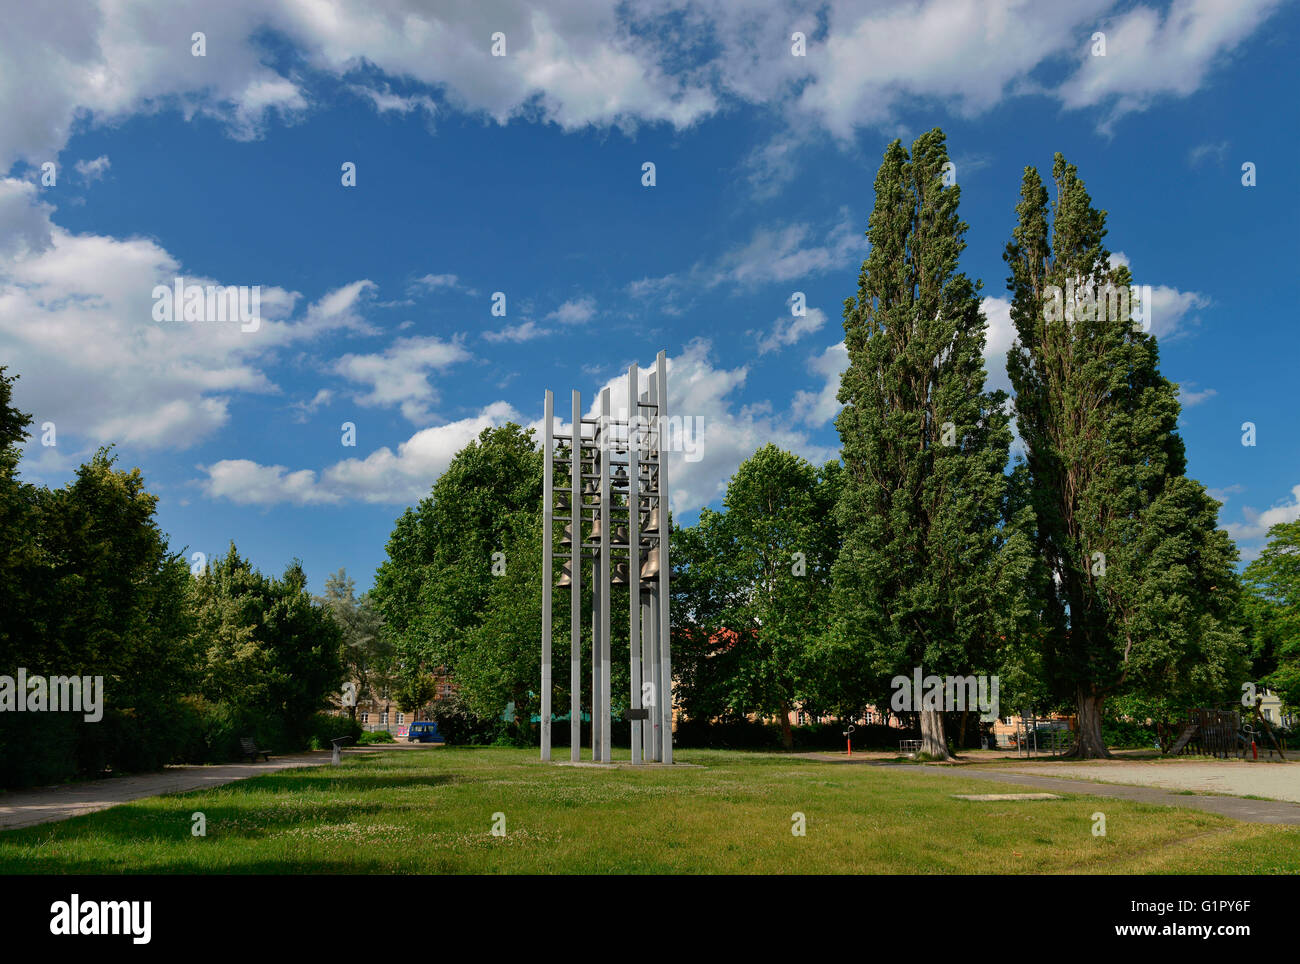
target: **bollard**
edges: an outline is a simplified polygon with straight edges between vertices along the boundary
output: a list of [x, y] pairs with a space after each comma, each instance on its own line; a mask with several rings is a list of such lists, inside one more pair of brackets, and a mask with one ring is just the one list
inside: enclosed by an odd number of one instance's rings
[[847, 753], [851, 758], [851, 735], [855, 730], [855, 725], [849, 724], [847, 731], [842, 731], [842, 735], [846, 738], [847, 744]]
[[340, 763], [341, 758], [340, 747], [338, 743], [332, 743], [332, 764], [337, 765]]

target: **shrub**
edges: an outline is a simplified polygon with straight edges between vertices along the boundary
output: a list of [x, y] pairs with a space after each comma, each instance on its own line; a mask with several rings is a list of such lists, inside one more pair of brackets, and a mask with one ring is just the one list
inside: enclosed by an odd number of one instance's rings
[[362, 732], [357, 741], [359, 745], [380, 744], [391, 744], [397, 742], [391, 733], [381, 730], [370, 732]]
[[315, 750], [329, 748], [333, 739], [345, 736], [351, 737], [354, 744], [359, 742], [363, 731], [360, 724], [349, 716], [324, 712], [318, 712], [312, 716], [308, 722], [308, 745]]
[[[455, 692], [450, 696], [434, 701], [431, 707], [430, 717], [435, 721], [447, 745], [493, 745], [499, 739], [509, 736], [509, 725], [498, 718], [483, 719], [473, 714]], [[559, 725], [553, 724], [553, 731], [559, 729]], [[562, 725], [566, 735], [569, 727]]]
[[1103, 739], [1108, 747], [1114, 748], [1150, 749], [1156, 742], [1156, 729], [1152, 726], [1128, 720], [1112, 719], [1103, 719], [1102, 728]]

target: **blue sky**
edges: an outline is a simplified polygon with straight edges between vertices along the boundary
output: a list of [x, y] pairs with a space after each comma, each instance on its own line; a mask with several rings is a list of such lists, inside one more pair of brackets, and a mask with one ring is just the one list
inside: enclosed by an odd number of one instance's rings
[[[667, 349], [674, 411], [703, 418], [699, 461], [670, 464], [674, 512], [689, 523], [751, 451], [771, 440], [819, 462], [837, 454], [834, 395], [843, 365], [841, 303], [856, 290], [875, 172], [886, 143], [940, 125], [947, 134], [970, 231], [962, 268], [985, 283], [991, 380], [1003, 386], [1009, 334], [1003, 254], [1025, 165], [1048, 174], [1055, 150], [1077, 164], [1095, 203], [1109, 211], [1109, 244], [1153, 290], [1163, 374], [1182, 385], [1190, 472], [1226, 503], [1220, 517], [1249, 559], [1270, 524], [1300, 517], [1300, 452], [1293, 381], [1300, 344], [1291, 289], [1297, 253], [1297, 5], [1277, 2], [1025, 3], [934, 0], [906, 5], [696, 2], [495, 4], [137, 3], [70, 3], [15, 12], [0, 51], [0, 362], [21, 375], [15, 402], [35, 417], [23, 477], [58, 486], [101, 444], [116, 443], [122, 465], [141, 465], [174, 546], [214, 554], [233, 540], [265, 572], [301, 557], [315, 591], [340, 566], [368, 587], [396, 516], [425, 493], [456, 451], [488, 424], [541, 422], [543, 390], [595, 392]], [[153, 288], [180, 275], [195, 283], [262, 286], [261, 324], [153, 321]], [[792, 318], [788, 300], [802, 290], [810, 313]], [[807, 56], [791, 55], [793, 32], [807, 35]], [[343, 162], [356, 164], [356, 187], [341, 184]], [[491, 315], [493, 293], [505, 293], [506, 317]], [[1245, 421], [1256, 423], [1256, 446], [1241, 445]], [[494, 32], [505, 34], [506, 56], [491, 56]], [[356, 446], [342, 445], [344, 421], [356, 425]], [[205, 57], [192, 55], [193, 32], [205, 33]], [[642, 186], [643, 163], [655, 164], [656, 186]], [[1255, 164], [1257, 186], [1242, 186], [1245, 162]], [[56, 445], [41, 444], [44, 422], [54, 423]], [[1096, 32], [1106, 34], [1106, 56], [1092, 55]], [[43, 163], [55, 163], [56, 183], [42, 184]]]

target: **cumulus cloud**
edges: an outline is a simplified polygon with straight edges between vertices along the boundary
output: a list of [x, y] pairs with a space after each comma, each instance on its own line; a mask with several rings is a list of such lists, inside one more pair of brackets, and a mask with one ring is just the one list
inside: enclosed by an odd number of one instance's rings
[[805, 336], [819, 331], [826, 324], [826, 316], [820, 308], [810, 308], [801, 316], [786, 315], [778, 318], [767, 333], [760, 335], [757, 343], [758, 353], [762, 355], [792, 345]]
[[158, 285], [170, 286], [179, 275], [188, 284], [243, 284], [253, 279], [213, 279], [187, 268], [155, 241], [70, 233], [50, 221], [52, 207], [38, 201], [30, 183], [0, 178], [0, 243], [8, 257], [0, 261], [0, 358], [23, 376], [16, 389], [20, 408], [57, 424], [60, 433], [93, 444], [113, 441], [153, 448], [185, 449], [202, 440], [229, 420], [229, 401], [235, 393], [274, 393], [280, 390], [265, 371], [280, 350], [339, 330], [368, 331], [360, 306], [374, 283], [363, 279], [332, 290], [294, 316], [301, 295], [273, 285], [261, 285], [261, 321], [256, 331], [242, 331], [239, 322], [154, 322], [153, 289]]
[[332, 371], [350, 380], [368, 386], [368, 391], [356, 393], [353, 398], [358, 404], [369, 407], [398, 406], [404, 417], [413, 422], [423, 422], [431, 419], [431, 406], [437, 403], [440, 396], [429, 379], [431, 372], [444, 370], [471, 357], [458, 338], [447, 341], [431, 336], [398, 338], [383, 353], [365, 354], [345, 354], [334, 363]]
[[75, 163], [74, 167], [78, 174], [88, 183], [103, 178], [112, 164], [107, 155], [102, 155], [92, 160], [80, 160]]
[[[338, 503], [351, 500], [387, 504], [410, 503], [424, 496], [455, 455], [487, 427], [497, 427], [511, 421], [533, 428], [540, 438], [544, 425], [540, 417], [528, 422], [508, 403], [498, 400], [466, 419], [420, 430], [393, 450], [385, 446], [363, 458], [347, 458], [320, 471], [261, 464], [244, 459], [225, 460], [206, 467], [202, 487], [210, 497], [257, 505]], [[685, 420], [687, 443], [668, 454], [670, 503], [675, 513], [692, 512], [720, 497], [735, 469], [759, 447], [771, 441], [818, 463], [837, 457], [834, 449], [812, 444], [789, 413], [775, 413], [769, 404], [742, 404], [736, 398], [748, 378], [748, 368], [721, 369], [712, 360], [710, 342], [696, 339], [668, 361], [671, 396], [669, 414]], [[628, 408], [627, 374], [621, 372], [592, 387], [587, 418], [598, 414], [601, 389], [609, 388], [614, 413]], [[642, 365], [640, 391], [647, 389], [654, 359]], [[556, 431], [568, 431], [566, 424], [557, 418]]]
[[533, 320], [528, 320], [516, 325], [509, 325], [501, 329], [484, 332], [483, 339], [492, 343], [521, 343], [551, 334], [551, 329], [541, 328]]
[[1088, 51], [1079, 51], [1080, 66], [1057, 92], [1066, 109], [1106, 105], [1109, 113], [1107, 123], [1134, 111], [1146, 110], [1158, 97], [1187, 96], [1200, 88], [1214, 65], [1260, 27], [1281, 5], [1280, 0], [1174, 0], [1163, 14], [1150, 6], [1138, 5], [1114, 18], [1103, 28], [1106, 36], [1106, 56], [1090, 56]]
[[580, 298], [567, 300], [556, 309], [546, 315], [546, 320], [554, 321], [566, 325], [580, 325], [590, 321], [596, 314], [596, 303], [593, 297], [582, 297]]
[[203, 490], [210, 498], [223, 499], [239, 504], [268, 506], [277, 504], [310, 505], [359, 501], [375, 504], [411, 504], [427, 495], [434, 480], [445, 471], [454, 456], [488, 427], [498, 427], [509, 421], [523, 421], [510, 405], [501, 401], [488, 405], [473, 417], [423, 429], [394, 449], [382, 447], [363, 459], [351, 458], [335, 463], [319, 473], [309, 469], [290, 470], [280, 465], [266, 466], [246, 459], [224, 460], [204, 468]]
[[[421, 7], [402, 0], [229, 0], [218, 7], [195, 0], [135, 0], [125, 11], [113, 0], [64, 0], [67, 16], [51, 16], [48, 5], [9, 10], [0, 48], [0, 169], [57, 155], [78, 119], [110, 124], [134, 113], [173, 108], [219, 118], [238, 139], [258, 138], [274, 116], [291, 123], [311, 108], [311, 88], [316, 75], [338, 78], [380, 112], [433, 117], [446, 106], [504, 123], [520, 117], [553, 123], [566, 130], [662, 123], [684, 130], [735, 101], [768, 106], [787, 118], [814, 124], [847, 142], [862, 127], [890, 128], [903, 105], [922, 98], [944, 104], [957, 116], [974, 117], [1021, 90], [1040, 90], [1072, 109], [1102, 105], [1111, 119], [1146, 107], [1156, 96], [1185, 96], [1200, 88], [1215, 65], [1271, 17], [1281, 0], [1175, 0], [1164, 15], [1142, 4], [1115, 15], [1107, 25], [1107, 57], [1089, 57], [1084, 41], [1113, 8], [1116, 0], [1079, 0], [1066, 6], [1017, 0], [924, 0], [891, 8], [840, 0], [824, 3], [767, 0], [741, 5], [718, 0], [653, 0], [632, 6], [613, 0], [557, 0], [542, 7], [521, 3]], [[784, 177], [791, 164], [790, 139], [777, 139], [756, 154], [755, 169]], [[1045, 90], [1031, 78], [1042, 64], [1072, 59], [1079, 65], [1055, 90]], [[269, 33], [282, 36], [295, 47], [294, 67], [278, 73], [262, 45]], [[784, 56], [795, 28], [808, 35], [808, 57]], [[191, 35], [204, 32], [207, 56], [193, 57]], [[504, 34], [507, 56], [492, 57], [492, 36]]]
[[[1290, 498], [1281, 500], [1273, 506], [1261, 512], [1244, 505], [1241, 512], [1244, 521], [1230, 522], [1223, 526], [1242, 551], [1243, 560], [1249, 561], [1259, 555], [1271, 527], [1278, 524], [1292, 522], [1300, 518], [1300, 484], [1291, 487]], [[1239, 491], [1240, 487], [1233, 486], [1219, 492]]]

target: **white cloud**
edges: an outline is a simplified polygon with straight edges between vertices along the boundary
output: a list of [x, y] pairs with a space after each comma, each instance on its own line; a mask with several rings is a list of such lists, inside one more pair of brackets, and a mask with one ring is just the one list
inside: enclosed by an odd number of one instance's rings
[[775, 320], [769, 332], [760, 336], [757, 343], [758, 353], [762, 355], [794, 344], [802, 337], [819, 331], [826, 324], [826, 317], [822, 309], [813, 307], [806, 310], [805, 314], [801, 316], [783, 315]]
[[435, 291], [442, 288], [455, 289], [461, 287], [457, 274], [434, 274], [430, 273], [423, 276], [412, 282], [411, 290]]
[[291, 406], [297, 413], [294, 417], [296, 422], [305, 422], [318, 410], [332, 401], [334, 394], [331, 390], [322, 388], [317, 391], [313, 398], [307, 401], [295, 401]]
[[594, 298], [588, 297], [567, 300], [556, 309], [545, 316], [547, 320], [555, 321], [565, 325], [582, 325], [594, 318], [596, 311], [596, 303]]
[[223, 460], [204, 469], [208, 474], [204, 489], [211, 498], [224, 498], [240, 505], [268, 505], [283, 502], [292, 502], [300, 505], [338, 503], [341, 497], [320, 487], [314, 471], [306, 470], [290, 472], [283, 466], [263, 466], [249, 460]]
[[518, 325], [503, 327], [505, 328], [485, 332], [482, 337], [490, 343], [521, 343], [551, 334], [551, 329], [540, 328], [533, 320], [527, 320]]
[[1165, 96], [1187, 97], [1201, 87], [1213, 66], [1259, 28], [1280, 5], [1280, 0], [1173, 0], [1164, 14], [1141, 4], [1114, 18], [1102, 28], [1106, 35], [1106, 56], [1100, 57], [1081, 50], [1079, 69], [1057, 90], [1066, 109], [1108, 105], [1110, 122], [1126, 114], [1146, 109], [1158, 98]]
[[355, 500], [375, 504], [411, 504], [427, 495], [434, 480], [445, 471], [454, 456], [486, 428], [522, 420], [509, 404], [500, 401], [490, 404], [473, 417], [421, 430], [397, 447], [396, 451], [384, 446], [363, 459], [351, 458], [335, 463], [320, 473], [307, 469], [291, 471], [282, 466], [266, 466], [247, 460], [225, 460], [204, 468], [207, 477], [200, 483], [208, 496], [242, 504], [273, 505], [286, 503], [299, 505], [334, 504]]
[[[0, 50], [0, 173], [20, 159], [35, 163], [58, 155], [76, 123], [110, 124], [136, 113], [173, 109], [217, 117], [237, 139], [257, 138], [274, 116], [291, 123], [311, 108], [310, 91], [318, 76], [337, 78], [381, 112], [430, 118], [444, 106], [505, 123], [517, 118], [553, 123], [565, 130], [616, 127], [630, 133], [648, 122], [684, 129], [736, 102], [770, 106], [786, 125], [817, 125], [846, 142], [861, 128], [893, 129], [904, 104], [937, 102], [959, 117], [973, 117], [1021, 91], [1034, 90], [1073, 108], [1103, 106], [1112, 118], [1144, 108], [1158, 95], [1186, 96], [1203, 85], [1214, 66], [1261, 26], [1281, 0], [1174, 0], [1165, 17], [1143, 5], [1123, 11], [1107, 24], [1107, 57], [1087, 57], [1088, 36], [1117, 5], [1115, 0], [1079, 0], [1067, 5], [1016, 0], [922, 0], [889, 8], [846, 0], [759, 0], [741, 5], [722, 0], [554, 0], [543, 7], [523, 3], [430, 5], [394, 0], [229, 0], [217, 6], [197, 0], [82, 0], [61, 17], [33, 4], [8, 10]], [[792, 154], [779, 138], [756, 155], [755, 169], [787, 176]], [[1055, 90], [1044, 90], [1033, 77], [1041, 66], [1077, 57], [1077, 70]], [[262, 44], [269, 30], [294, 46], [293, 66], [279, 74]], [[810, 37], [807, 57], [789, 56], [790, 34], [796, 28]], [[192, 57], [190, 36], [197, 29], [206, 34], [207, 57]], [[494, 32], [506, 35], [507, 57], [491, 56]]]
[[[1270, 528], [1275, 525], [1300, 520], [1300, 485], [1294, 485], [1291, 490], [1290, 499], [1281, 501], [1263, 512], [1259, 512], [1248, 506], [1242, 508], [1243, 521], [1224, 524], [1225, 529], [1242, 550], [1243, 559], [1249, 561], [1259, 555]], [[1236, 490], [1237, 486], [1231, 488], [1225, 491]]]
[[374, 285], [364, 278], [330, 292], [293, 318], [300, 295], [272, 285], [261, 284], [261, 322], [256, 331], [241, 331], [239, 323], [185, 322], [161, 323], [153, 321], [153, 288], [181, 276], [193, 284], [242, 284], [254, 279], [213, 279], [186, 268], [155, 241], [137, 238], [127, 240], [69, 232], [50, 222], [51, 207], [38, 201], [30, 183], [0, 178], [0, 239], [10, 257], [0, 261], [0, 359], [23, 376], [15, 390], [20, 408], [57, 425], [60, 435], [95, 444], [110, 442], [183, 449], [198, 443], [228, 421], [230, 397], [239, 393], [274, 393], [280, 390], [264, 370], [281, 349], [339, 330], [367, 331], [358, 306]]
[[1206, 158], [1213, 157], [1219, 164], [1223, 163], [1230, 145], [1228, 140], [1217, 142], [1209, 142], [1198, 145], [1190, 150], [1188, 156], [1188, 162], [1190, 166], [1196, 167]]
[[810, 371], [821, 377], [823, 384], [819, 391], [813, 392], [799, 390], [793, 400], [792, 410], [795, 418], [806, 425], [817, 427], [824, 425], [837, 415], [841, 407], [837, 398], [842, 376], [849, 363], [846, 344], [842, 341], [827, 348], [819, 355], [813, 357], [807, 365]]
[[111, 163], [107, 155], [102, 155], [92, 160], [80, 160], [75, 163], [74, 168], [87, 183], [103, 178], [110, 167]]
[[438, 401], [439, 395], [429, 380], [430, 372], [444, 370], [471, 357], [458, 338], [446, 342], [434, 336], [417, 336], [397, 339], [384, 352], [377, 354], [346, 354], [335, 362], [332, 371], [349, 379], [369, 386], [369, 391], [353, 395], [354, 402], [367, 407], [399, 406], [404, 417], [413, 422], [428, 421], [431, 417], [431, 406]]
[[1192, 390], [1196, 383], [1192, 382], [1180, 384], [1177, 396], [1181, 406], [1185, 408], [1196, 406], [1218, 394], [1215, 389], [1209, 388], [1198, 391]]
[[[748, 368], [723, 369], [713, 366], [709, 342], [697, 339], [669, 360], [670, 416], [684, 418], [689, 426], [687, 446], [668, 453], [670, 503], [675, 513], [691, 512], [718, 498], [740, 463], [768, 441], [802, 455], [817, 464], [836, 457], [835, 449], [811, 444], [788, 414], [774, 414], [768, 404], [741, 405], [733, 397], [745, 384]], [[421, 430], [394, 450], [384, 446], [363, 459], [342, 460], [320, 471], [261, 465], [247, 460], [226, 460], [207, 467], [203, 486], [208, 495], [248, 504], [317, 504], [351, 500], [387, 504], [411, 503], [423, 496], [456, 454], [485, 428], [525, 421], [511, 405], [498, 400], [472, 417]], [[626, 410], [628, 397], [626, 373], [610, 378], [585, 397], [589, 400], [588, 417], [597, 413], [601, 388], [610, 389], [612, 411]], [[647, 387], [654, 360], [641, 367], [641, 391]], [[540, 436], [543, 426], [539, 417], [529, 424]], [[567, 431], [564, 421], [557, 418], [557, 430]]]

